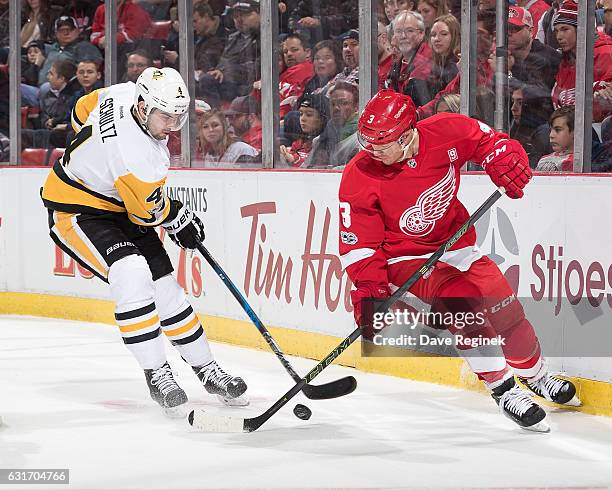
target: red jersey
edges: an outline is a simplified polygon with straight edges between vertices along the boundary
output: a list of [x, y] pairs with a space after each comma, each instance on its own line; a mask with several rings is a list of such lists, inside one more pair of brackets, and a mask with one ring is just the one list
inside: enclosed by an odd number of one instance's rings
[[[457, 197], [460, 180], [460, 169], [466, 161], [481, 162], [491, 153], [496, 142], [508, 138], [505, 134], [496, 132], [483, 123], [459, 114], [442, 113], [417, 123], [419, 146], [418, 153], [411, 159], [387, 166], [371, 157], [369, 153], [361, 151], [350, 161], [344, 170], [339, 189], [340, 213], [340, 239], [339, 246], [341, 263], [358, 289], [361, 283], [373, 286], [388, 287], [387, 266], [406, 260], [429, 256], [466, 222], [469, 214]], [[483, 255], [476, 245], [476, 234], [472, 226], [440, 260], [464, 271]]]

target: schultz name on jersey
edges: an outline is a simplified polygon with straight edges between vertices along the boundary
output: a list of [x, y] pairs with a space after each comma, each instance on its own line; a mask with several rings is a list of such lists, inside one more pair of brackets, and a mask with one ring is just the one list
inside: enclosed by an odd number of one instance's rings
[[115, 213], [127, 213], [130, 220], [138, 225], [155, 226], [161, 223], [169, 214], [169, 202], [164, 189], [169, 166], [169, 153], [165, 140], [154, 140], [140, 124], [132, 112], [136, 84], [129, 82], [97, 90], [79, 99], [72, 113], [72, 125], [76, 134], [63, 156], [54, 165], [42, 189], [42, 197], [46, 207], [59, 212], [92, 214]]

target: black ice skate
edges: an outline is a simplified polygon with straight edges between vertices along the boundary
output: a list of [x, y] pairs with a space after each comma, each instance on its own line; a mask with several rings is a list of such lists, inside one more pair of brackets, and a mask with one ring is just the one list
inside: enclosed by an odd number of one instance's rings
[[187, 414], [184, 406], [188, 400], [185, 391], [179, 387], [174, 378], [169, 364], [167, 362], [158, 369], [144, 369], [145, 375], [152, 399], [158, 403], [164, 410], [167, 415], [171, 417], [181, 417]]
[[492, 396], [495, 400], [504, 414], [524, 429], [539, 432], [549, 432], [550, 428], [545, 420], [546, 414], [544, 410], [536, 403], [532, 399], [530, 394], [523, 390], [516, 383], [514, 378], [510, 378], [501, 385], [492, 391]]
[[574, 384], [570, 381], [547, 372], [537, 379], [529, 379], [519, 378], [524, 385], [537, 395], [551, 402], [568, 406], [581, 406], [581, 401], [576, 395], [576, 389]]
[[192, 367], [194, 371], [203, 384], [207, 392], [216, 395], [224, 403], [231, 406], [244, 406], [249, 404], [247, 396], [241, 396], [247, 389], [246, 383], [239, 377], [234, 377], [227, 373], [213, 360], [209, 363], [203, 366]]

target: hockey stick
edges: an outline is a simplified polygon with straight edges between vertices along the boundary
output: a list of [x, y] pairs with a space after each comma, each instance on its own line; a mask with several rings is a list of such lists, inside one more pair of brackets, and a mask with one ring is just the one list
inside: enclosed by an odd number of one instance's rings
[[[284, 355], [268, 330], [254, 311], [246, 299], [231, 280], [202, 243], [198, 243], [197, 248], [233, 295], [264, 338], [285, 369], [297, 384], [301, 380], [301, 376], [298, 375]], [[302, 391], [307, 398], [316, 400], [323, 399], [330, 399], [346, 395], [352, 393], [356, 388], [357, 384], [356, 380], [353, 376], [349, 376], [321, 385], [306, 385], [302, 387]]]
[[[357, 339], [362, 335], [359, 326], [294, 386], [261, 415], [251, 418], [244, 418], [209, 414], [201, 410], [191, 411], [188, 417], [189, 424], [205, 432], [251, 432], [256, 430], [268, 420], [281, 408], [291, 400], [303, 387], [317, 376]], [[452, 247], [479, 218], [504, 194], [505, 190], [501, 186], [483, 203], [453, 235], [448, 241], [441, 245], [427, 261], [392, 295], [376, 309], [376, 313], [385, 312], [436, 263], [443, 254]]]

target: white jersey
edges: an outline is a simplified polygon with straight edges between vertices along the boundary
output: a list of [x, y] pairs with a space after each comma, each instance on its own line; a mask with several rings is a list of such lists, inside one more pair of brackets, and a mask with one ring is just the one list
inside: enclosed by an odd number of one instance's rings
[[99, 214], [107, 212], [127, 213], [130, 220], [139, 225], [155, 226], [161, 223], [168, 215], [170, 208], [164, 187], [169, 167], [169, 153], [165, 140], [155, 140], [145, 131], [132, 112], [136, 87], [134, 83], [128, 82], [97, 90], [79, 99], [72, 113], [72, 124], [76, 134], [63, 156], [53, 167], [42, 190], [43, 201], [48, 208], [63, 212]]

